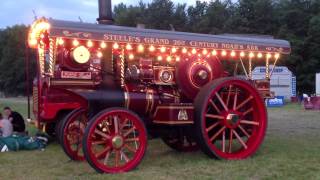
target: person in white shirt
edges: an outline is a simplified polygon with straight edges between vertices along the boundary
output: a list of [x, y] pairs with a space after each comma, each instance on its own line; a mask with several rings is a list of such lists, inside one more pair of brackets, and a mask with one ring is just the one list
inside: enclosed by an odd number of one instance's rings
[[13, 131], [13, 127], [11, 121], [7, 118], [9, 117], [3, 116], [3, 118], [0, 112], [0, 137], [7, 137], [12, 135]]

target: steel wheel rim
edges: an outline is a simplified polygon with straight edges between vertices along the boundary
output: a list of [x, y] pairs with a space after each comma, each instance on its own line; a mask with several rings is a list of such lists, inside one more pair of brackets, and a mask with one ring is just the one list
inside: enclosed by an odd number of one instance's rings
[[86, 112], [85, 110], [81, 110], [71, 115], [70, 119], [63, 129], [63, 142], [65, 149], [68, 153], [70, 155], [71, 155], [74, 160], [84, 160], [84, 157], [82, 149], [82, 140], [84, 132], [87, 122], [87, 117]]
[[[144, 126], [137, 117], [126, 111], [122, 110], [113, 110], [98, 117], [95, 121], [90, 127], [87, 139], [86, 147], [88, 154], [88, 156], [94, 165], [100, 170], [107, 173], [114, 173], [125, 172], [130, 170], [134, 168], [140, 162], [144, 155], [146, 149], [147, 135]], [[116, 142], [118, 139], [122, 139], [123, 144], [118, 146]], [[100, 145], [105, 147], [96, 148]], [[116, 126], [115, 119], [117, 119], [117, 124]], [[97, 137], [101, 137], [100, 141]], [[99, 124], [105, 124], [102, 126]], [[101, 151], [97, 151], [98, 148]], [[112, 120], [113, 124], [110, 123], [111, 122]], [[107, 122], [111, 124], [109, 124], [108, 126]], [[104, 127], [106, 129], [104, 132]]]
[[[225, 159], [241, 159], [246, 158], [255, 152], [263, 141], [267, 124], [266, 113], [264, 104], [258, 92], [248, 83], [241, 80], [228, 80], [218, 85], [211, 93], [204, 106], [202, 114], [202, 133], [209, 147], [217, 157]], [[234, 94], [229, 92], [232, 92], [233, 90]], [[224, 90], [229, 89], [228, 91]]]

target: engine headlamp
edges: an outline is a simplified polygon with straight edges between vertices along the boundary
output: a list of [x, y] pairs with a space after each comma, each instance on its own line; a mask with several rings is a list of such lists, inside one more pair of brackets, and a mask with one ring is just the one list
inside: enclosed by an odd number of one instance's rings
[[89, 50], [85, 47], [84, 46], [80, 46], [78, 47], [77, 47], [73, 50], [71, 54], [72, 56], [75, 61], [76, 62], [80, 64], [84, 64], [88, 62], [90, 58], [91, 55]]

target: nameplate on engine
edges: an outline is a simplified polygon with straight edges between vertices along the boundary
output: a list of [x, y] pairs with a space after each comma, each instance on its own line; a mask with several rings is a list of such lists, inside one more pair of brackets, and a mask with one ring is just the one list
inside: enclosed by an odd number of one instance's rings
[[62, 71], [61, 74], [61, 78], [68, 79], [87, 79], [85, 80], [91, 79], [91, 72], [80, 72], [66, 71]]

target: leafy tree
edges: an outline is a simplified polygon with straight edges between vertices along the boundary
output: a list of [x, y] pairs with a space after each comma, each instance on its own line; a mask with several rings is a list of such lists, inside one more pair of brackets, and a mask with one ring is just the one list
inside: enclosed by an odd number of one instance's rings
[[196, 2], [195, 6], [189, 6], [187, 10], [189, 22], [188, 20], [188, 31], [202, 33], [208, 33], [209, 31], [208, 25], [209, 25], [208, 19], [205, 18], [206, 13], [207, 3], [206, 2], [196, 1]]
[[148, 3], [148, 7], [146, 11], [146, 23], [147, 27], [151, 28], [160, 29], [170, 29], [170, 23], [171, 25], [173, 21], [174, 9], [174, 5], [172, 1], [168, 0], [153, 0], [149, 5]]
[[[25, 78], [25, 59], [26, 43], [27, 27], [23, 25], [15, 25], [17, 26], [10, 27], [4, 30], [1, 37], [1, 41], [0, 52], [1, 56], [0, 65], [0, 87], [1, 91], [7, 95], [14, 95], [12, 96], [21, 95], [25, 95], [26, 89], [25, 90], [26, 85]], [[33, 61], [31, 68], [31, 79], [29, 83], [31, 83], [32, 79], [35, 74], [34, 68], [35, 62], [34, 58], [31, 58], [30, 61]], [[31, 53], [32, 57], [35, 55]]]
[[145, 20], [144, 17], [146, 6], [142, 1], [141, 1], [138, 6], [131, 6], [127, 7], [125, 4], [121, 3], [114, 7], [115, 19], [116, 24], [124, 26], [128, 26], [135, 27], [137, 24], [144, 23]]

